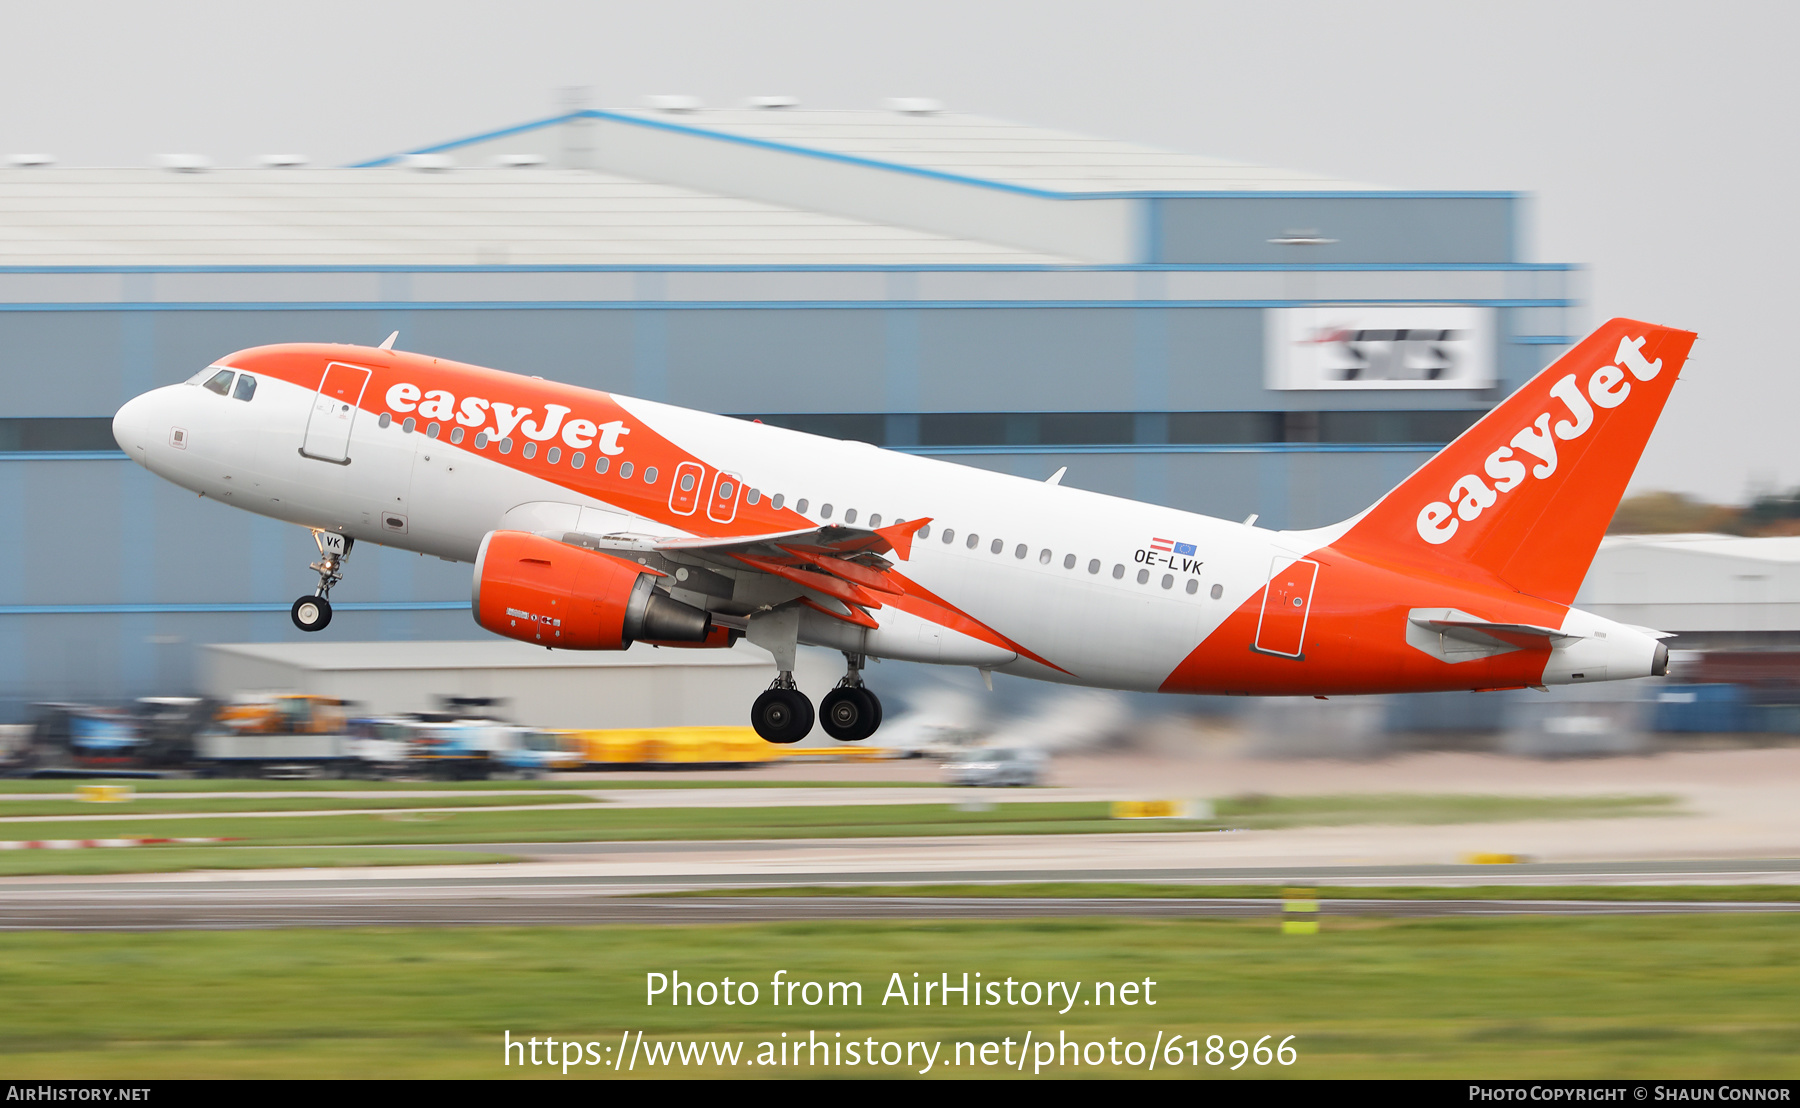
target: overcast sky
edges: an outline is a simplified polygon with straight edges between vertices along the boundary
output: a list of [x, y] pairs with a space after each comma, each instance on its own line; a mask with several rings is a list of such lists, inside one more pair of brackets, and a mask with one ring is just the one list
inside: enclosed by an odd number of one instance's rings
[[938, 97], [951, 109], [1405, 188], [1519, 189], [1533, 194], [1529, 259], [1584, 264], [1584, 325], [1619, 314], [1698, 330], [1702, 339], [1639, 470], [1636, 485], [1739, 500], [1749, 487], [1800, 484], [1800, 388], [1788, 326], [1796, 301], [1796, 42], [1800, 5], [1767, 3], [1275, 3], [908, 0], [878, 4], [685, 0], [679, 3], [473, 2], [74, 2], [0, 5], [0, 153], [50, 151], [69, 164], [145, 164], [159, 152], [202, 152], [227, 165], [267, 152], [302, 152], [323, 163], [341, 163], [550, 114], [560, 86], [591, 86], [599, 106], [635, 105], [645, 93], [690, 93], [718, 106], [755, 94], [795, 94], [808, 107], [869, 107], [892, 95]]

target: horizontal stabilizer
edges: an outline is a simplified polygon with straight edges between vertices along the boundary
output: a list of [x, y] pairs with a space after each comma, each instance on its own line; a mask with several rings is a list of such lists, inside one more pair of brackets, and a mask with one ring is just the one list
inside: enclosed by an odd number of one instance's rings
[[1553, 648], [1585, 637], [1545, 626], [1517, 623], [1499, 623], [1485, 620], [1455, 610], [1415, 610], [1408, 615], [1415, 626], [1478, 645], [1486, 645], [1497, 642], [1528, 649]]

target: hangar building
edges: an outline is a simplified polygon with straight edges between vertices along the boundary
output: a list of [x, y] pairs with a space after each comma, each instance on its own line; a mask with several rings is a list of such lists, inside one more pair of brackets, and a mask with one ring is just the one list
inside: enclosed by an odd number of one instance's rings
[[[196, 642], [295, 640], [286, 607], [314, 583], [305, 531], [196, 499], [127, 462], [111, 440], [109, 417], [124, 400], [249, 345], [298, 340], [374, 343], [397, 329], [401, 347], [1041, 478], [1066, 465], [1068, 484], [1277, 527], [1321, 525], [1359, 510], [1559, 352], [1574, 333], [1571, 266], [1526, 261], [1523, 196], [1507, 192], [1422, 192], [1340, 181], [900, 104], [897, 111], [697, 110], [669, 101], [659, 110], [584, 110], [344, 168], [208, 168], [192, 158], [162, 169], [15, 166], [0, 173], [0, 512], [0, 717], [43, 698], [100, 699], [192, 689]], [[387, 550], [358, 549], [337, 592], [336, 636], [374, 640], [480, 638], [466, 611], [468, 569]]]

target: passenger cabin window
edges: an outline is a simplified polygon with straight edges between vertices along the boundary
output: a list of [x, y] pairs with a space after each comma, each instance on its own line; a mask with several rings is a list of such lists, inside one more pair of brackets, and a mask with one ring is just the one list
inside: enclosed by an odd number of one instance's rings
[[234, 371], [228, 370], [221, 370], [205, 382], [203, 387], [224, 397], [229, 394], [232, 380], [235, 375]]
[[241, 374], [238, 378], [233, 394], [234, 398], [241, 401], [249, 401], [253, 399], [257, 384], [256, 378], [248, 374]]

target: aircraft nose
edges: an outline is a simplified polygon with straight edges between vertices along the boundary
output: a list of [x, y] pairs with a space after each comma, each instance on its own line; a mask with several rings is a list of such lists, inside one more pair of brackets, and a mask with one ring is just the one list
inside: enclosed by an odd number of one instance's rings
[[134, 457], [140, 457], [147, 446], [152, 402], [148, 393], [134, 398], [121, 407], [115, 415], [112, 426], [114, 438], [122, 450]]

